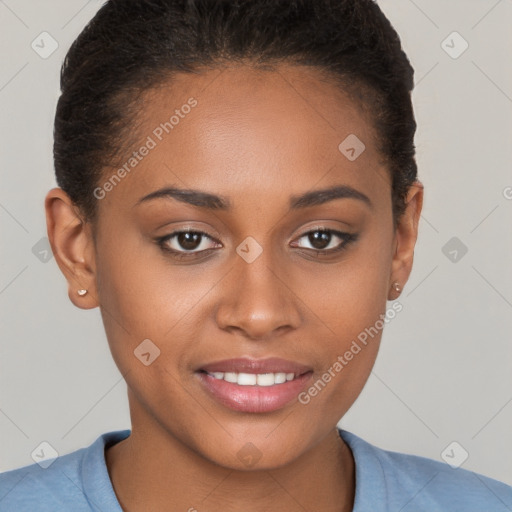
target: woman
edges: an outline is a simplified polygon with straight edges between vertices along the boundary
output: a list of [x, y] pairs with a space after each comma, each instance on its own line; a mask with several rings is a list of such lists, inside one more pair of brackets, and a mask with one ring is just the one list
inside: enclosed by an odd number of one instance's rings
[[[242, 0], [238, 1], [114, 0], [105, 4], [71, 47], [63, 66], [55, 126], [55, 164], [58, 187], [48, 192], [45, 203], [49, 239], [57, 262], [68, 282], [70, 300], [81, 309], [100, 308], [112, 356], [127, 383], [132, 429], [104, 434], [91, 446], [58, 458], [43, 470], [36, 464], [0, 475], [0, 483], [5, 490], [0, 510], [103, 511], [204, 511], [327, 510], [331, 511], [512, 510], [512, 488], [500, 482], [429, 459], [385, 451], [336, 426], [363, 389], [376, 359], [383, 325], [400, 309], [397, 300], [411, 270], [424, 194], [414, 158], [415, 122], [410, 98], [414, 73], [389, 22], [372, 0]], [[373, 328], [378, 333], [370, 338], [363, 334]]]

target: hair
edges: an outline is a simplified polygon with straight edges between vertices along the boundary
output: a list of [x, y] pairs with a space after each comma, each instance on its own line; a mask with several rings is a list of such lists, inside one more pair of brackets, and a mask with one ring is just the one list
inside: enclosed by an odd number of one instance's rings
[[358, 99], [370, 116], [378, 141], [378, 148], [391, 175], [393, 220], [395, 226], [405, 210], [407, 193], [417, 176], [414, 140], [416, 128], [411, 98], [414, 71], [401, 46], [399, 36], [374, 0], [109, 0], [102, 6], [72, 44], [62, 65], [60, 78], [61, 94], [57, 104], [54, 129], [54, 160], [57, 183], [69, 196], [87, 221], [94, 223], [97, 218], [97, 199], [93, 192], [100, 182], [105, 168], [113, 165], [133, 139], [138, 100], [142, 93], [166, 83], [177, 73], [199, 72], [241, 62], [257, 67], [283, 63], [318, 68], [319, 75], [332, 77], [345, 92]]

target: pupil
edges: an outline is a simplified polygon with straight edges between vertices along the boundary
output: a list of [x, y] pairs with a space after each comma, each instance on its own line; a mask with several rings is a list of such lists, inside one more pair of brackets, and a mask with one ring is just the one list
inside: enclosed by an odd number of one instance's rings
[[178, 235], [178, 242], [184, 249], [191, 250], [196, 249], [199, 244], [197, 243], [201, 236], [199, 233], [189, 232], [184, 232], [179, 234]]
[[326, 231], [315, 231], [309, 235], [309, 239], [312, 246], [319, 250], [324, 249], [329, 245], [331, 238], [331, 234]]

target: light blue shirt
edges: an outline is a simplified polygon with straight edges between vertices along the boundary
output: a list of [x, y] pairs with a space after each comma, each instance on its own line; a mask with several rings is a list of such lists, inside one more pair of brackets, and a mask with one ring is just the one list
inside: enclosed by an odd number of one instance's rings
[[[338, 430], [352, 451], [355, 460], [356, 478], [354, 512], [512, 512], [512, 487], [498, 481], [461, 468], [454, 469], [445, 463], [417, 456], [383, 450], [344, 430]], [[105, 461], [104, 450], [106, 445], [114, 444], [129, 436], [130, 430], [104, 433], [90, 446], [59, 457], [45, 469], [34, 464], [0, 474], [0, 512], [122, 512], [111, 483]]]

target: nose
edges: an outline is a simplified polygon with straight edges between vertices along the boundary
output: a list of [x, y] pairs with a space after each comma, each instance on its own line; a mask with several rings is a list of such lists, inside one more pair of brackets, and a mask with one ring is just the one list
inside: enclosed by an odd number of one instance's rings
[[235, 267], [226, 277], [222, 285], [222, 293], [215, 313], [217, 325], [223, 330], [232, 331], [239, 331], [245, 337], [252, 340], [263, 340], [272, 338], [281, 332], [297, 329], [302, 320], [300, 308], [300, 300], [294, 292], [289, 273], [272, 260], [271, 251], [264, 250], [256, 260], [250, 263], [237, 256], [235, 262]]

